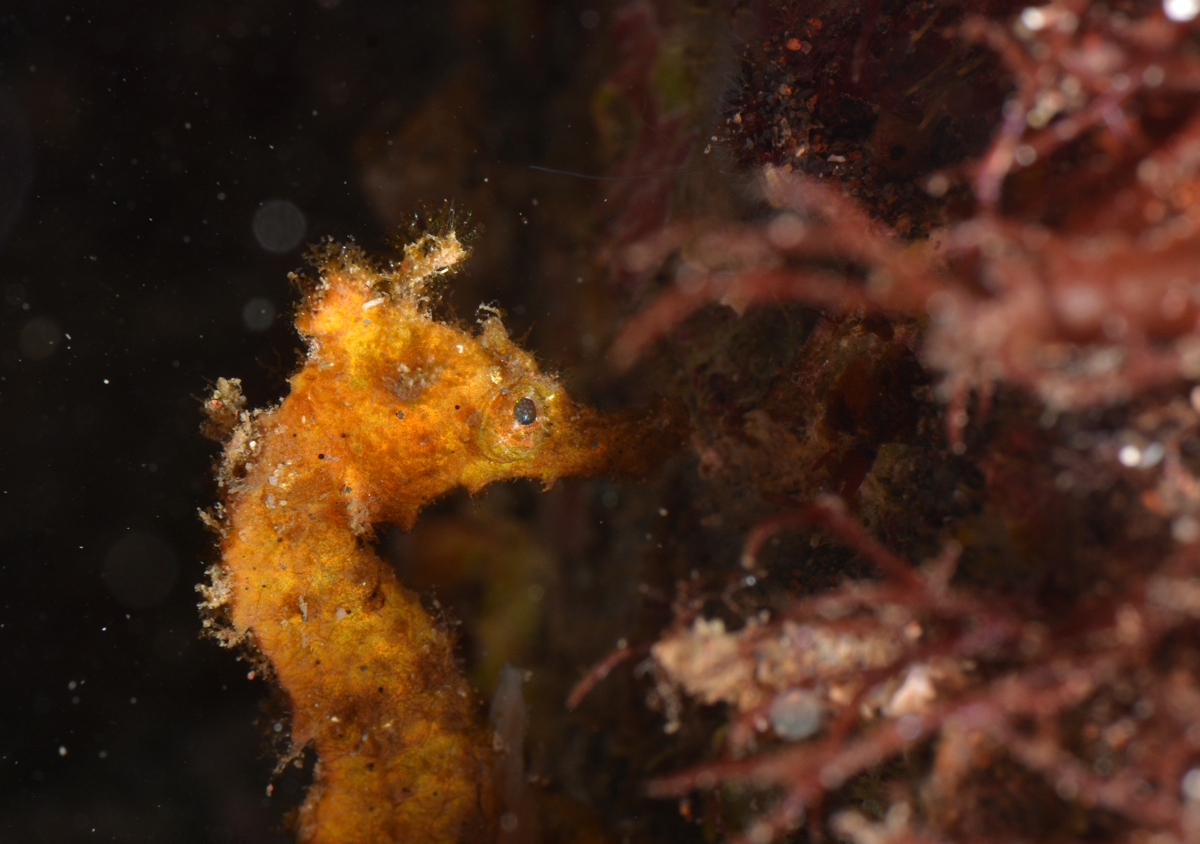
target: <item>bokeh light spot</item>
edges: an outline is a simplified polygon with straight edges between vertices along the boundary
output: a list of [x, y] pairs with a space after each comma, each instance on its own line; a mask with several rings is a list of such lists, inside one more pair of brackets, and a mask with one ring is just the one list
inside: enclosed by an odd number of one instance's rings
[[61, 342], [63, 337], [61, 329], [53, 320], [42, 317], [35, 317], [27, 322], [21, 329], [18, 339], [18, 346], [21, 353], [26, 359], [39, 360], [48, 357], [57, 349]]
[[277, 311], [272, 301], [265, 297], [254, 297], [246, 302], [242, 310], [242, 321], [248, 331], [255, 332], [262, 332], [267, 330], [273, 323], [277, 315]]
[[255, 238], [263, 249], [274, 254], [283, 254], [291, 251], [301, 244], [306, 231], [306, 218], [299, 208], [292, 202], [285, 200], [271, 200], [262, 204], [255, 212], [252, 225]]
[[147, 609], [161, 604], [169, 595], [178, 575], [178, 559], [172, 547], [157, 534], [132, 530], [112, 544], [106, 553], [103, 570], [103, 578], [112, 596], [122, 605], [131, 609]]

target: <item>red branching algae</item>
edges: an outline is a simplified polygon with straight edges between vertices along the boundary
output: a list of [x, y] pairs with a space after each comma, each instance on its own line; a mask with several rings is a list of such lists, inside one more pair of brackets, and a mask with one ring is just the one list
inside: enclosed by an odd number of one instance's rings
[[[929, 193], [945, 195], [955, 171], [971, 175], [978, 212], [910, 248], [895, 242], [894, 233], [834, 189], [779, 168], [767, 169], [763, 189], [768, 202], [784, 211], [765, 225], [703, 233], [703, 224], [675, 224], [630, 247], [626, 263], [654, 267], [685, 247], [675, 290], [639, 316], [616, 343], [615, 354], [622, 362], [703, 302], [719, 301], [741, 308], [758, 301], [792, 298], [813, 304], [931, 314], [933, 323], [924, 359], [947, 375], [942, 394], [961, 405], [972, 388], [988, 392], [996, 381], [1009, 381], [1032, 391], [1053, 407], [1065, 408], [1123, 400], [1139, 389], [1200, 371], [1200, 353], [1190, 335], [1198, 313], [1188, 286], [1188, 269], [1200, 255], [1192, 198], [1199, 159], [1195, 151], [1199, 122], [1189, 116], [1200, 82], [1200, 66], [1188, 28], [1151, 13], [1137, 19], [1081, 2], [1048, 7], [1007, 22], [970, 17], [957, 30], [963, 40], [987, 42], [1011, 70], [1016, 86], [997, 131], [980, 158], [929, 178]], [[848, 263], [865, 277], [865, 284], [836, 283]], [[1102, 189], [1112, 201], [1097, 205], [1093, 200]]]
[[[722, 502], [701, 524], [733, 527], [744, 535], [740, 575], [709, 591], [696, 571], [680, 582], [671, 625], [651, 644], [622, 646], [580, 682], [573, 705], [621, 661], [642, 652], [668, 732], [687, 732], [701, 706], [720, 706], [728, 721], [699, 760], [650, 781], [651, 795], [680, 798], [685, 818], [698, 791], [710, 830], [762, 844], [800, 828], [854, 842], [981, 840], [1191, 841], [1200, 837], [1200, 480], [1200, 291], [1194, 267], [1200, 263], [1200, 36], [1186, 14], [1163, 2], [1066, 0], [1038, 7], [1002, 2], [781, 2], [759, 7], [759, 35], [743, 52], [741, 90], [727, 102], [722, 153], [758, 180], [761, 213], [678, 216], [618, 246], [612, 263], [659, 285], [616, 335], [610, 359], [624, 369], [657, 351], [684, 371], [678, 380], [696, 421], [693, 443], [708, 499]], [[724, 304], [742, 318], [798, 306], [820, 310], [799, 351], [779, 348], [766, 358], [706, 307]], [[839, 558], [841, 578], [823, 577], [830, 554], [823, 535], [857, 554]], [[904, 478], [940, 476], [946, 483], [904, 489]], [[797, 530], [813, 552], [777, 540]]]
[[[757, 302], [788, 298], [839, 308], [931, 314], [932, 324], [923, 355], [927, 364], [945, 373], [942, 396], [961, 405], [968, 391], [979, 388], [987, 396], [996, 382], [1005, 381], [1028, 389], [1054, 408], [1069, 408], [1126, 400], [1134, 391], [1200, 372], [1200, 350], [1190, 333], [1199, 312], [1186, 292], [1173, 293], [1186, 273], [1185, 265], [1200, 255], [1200, 240], [1193, 236], [1165, 242], [1061, 235], [1040, 226], [985, 216], [954, 226], [935, 241], [904, 247], [845, 199], [820, 183], [768, 169], [763, 190], [773, 203], [786, 209], [764, 226], [724, 227], [703, 235], [701, 226], [679, 224], [632, 248], [657, 259], [686, 241], [690, 260], [682, 265], [676, 287], [628, 322], [612, 351], [619, 364], [629, 364], [643, 346], [707, 302], [721, 302], [742, 309]], [[814, 260], [851, 262], [864, 269], [865, 284], [846, 283]]]
[[[982, 598], [950, 585], [960, 547], [951, 545], [923, 571], [912, 568], [866, 535], [833, 498], [801, 510], [798, 518], [821, 526], [868, 558], [884, 577], [880, 582], [858, 581], [787, 606], [772, 620], [752, 619], [737, 633], [682, 608], [675, 625], [652, 649], [662, 697], [669, 700], [682, 691], [707, 703], [729, 702], [735, 713], [727, 741], [731, 758], [662, 777], [650, 784], [651, 793], [664, 797], [736, 782], [783, 789], [775, 808], [746, 827], [747, 841], [768, 841], [794, 827], [829, 794], [888, 759], [934, 741], [933, 767], [921, 798], [929, 815], [920, 834], [975, 836], [991, 832], [986, 806], [959, 804], [971, 770], [1002, 756], [1038, 777], [1024, 784], [1019, 800], [1044, 799], [1037, 791], [1053, 792], [1058, 801], [1103, 809], [1120, 820], [1114, 822], [1187, 839], [1197, 821], [1185, 775], [1198, 754], [1192, 726], [1200, 716], [1200, 688], [1193, 673], [1175, 670], [1164, 676], [1149, 657], [1164, 648], [1197, 656], [1194, 637], [1200, 613], [1200, 556], [1193, 551], [1177, 554], [1153, 572], [1145, 572], [1108, 599], [1091, 601], [1060, 617], [1030, 616], [1009, 601]], [[817, 737], [768, 754], [743, 756], [766, 733], [795, 739], [787, 707], [795, 708], [797, 690], [815, 697], [818, 714], [802, 738]], [[1120, 774], [1097, 775], [1097, 758], [1119, 758]]]

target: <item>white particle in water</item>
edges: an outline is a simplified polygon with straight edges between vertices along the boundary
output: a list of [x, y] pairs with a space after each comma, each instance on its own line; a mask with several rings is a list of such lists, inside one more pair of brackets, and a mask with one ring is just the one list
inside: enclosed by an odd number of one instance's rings
[[1163, 0], [1163, 11], [1168, 19], [1178, 22], [1188, 22], [1195, 18], [1200, 12], [1200, 0]]
[[1200, 801], [1200, 768], [1191, 768], [1184, 776], [1181, 783], [1183, 792], [1187, 799], [1194, 801]]
[[1125, 466], [1131, 468], [1136, 466], [1141, 462], [1142, 456], [1141, 450], [1136, 446], [1131, 444], [1127, 444], [1120, 449], [1117, 456], [1120, 463]]

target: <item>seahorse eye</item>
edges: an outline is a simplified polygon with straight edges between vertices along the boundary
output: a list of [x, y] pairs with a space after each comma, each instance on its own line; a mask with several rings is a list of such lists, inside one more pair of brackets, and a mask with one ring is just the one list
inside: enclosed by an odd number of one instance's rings
[[530, 397], [524, 397], [515, 403], [513, 410], [513, 417], [516, 422], [523, 426], [527, 426], [535, 422], [538, 416], [536, 403]]
[[554, 414], [552, 402], [557, 391], [553, 382], [543, 382], [518, 382], [496, 392], [486, 406], [479, 425], [480, 443], [486, 455], [494, 461], [505, 463], [533, 457], [542, 443], [550, 436]]

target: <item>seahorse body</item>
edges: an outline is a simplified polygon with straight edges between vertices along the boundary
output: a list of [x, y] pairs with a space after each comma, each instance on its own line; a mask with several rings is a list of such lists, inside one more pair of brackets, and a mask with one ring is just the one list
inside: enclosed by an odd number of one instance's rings
[[655, 419], [603, 415], [572, 402], [556, 379], [541, 373], [533, 357], [513, 344], [496, 315], [487, 316], [476, 335], [431, 317], [425, 287], [466, 254], [454, 235], [427, 235], [408, 248], [397, 267], [375, 266], [356, 247], [326, 246], [317, 257], [320, 276], [298, 311], [297, 327], [309, 344], [308, 358], [291, 380], [291, 392], [276, 408], [244, 412], [237, 381], [221, 381], [209, 404], [211, 424], [230, 432], [218, 478], [224, 499], [210, 520], [221, 533], [221, 557], [203, 591], [210, 625], [227, 645], [246, 641], [262, 658], [291, 702], [293, 747], [313, 746], [317, 755], [313, 784], [299, 813], [299, 840], [316, 844], [483, 841], [494, 840], [497, 809], [493, 785], [491, 739], [479, 723], [476, 699], [453, 661], [452, 640], [370, 547], [373, 524], [390, 523], [409, 530], [423, 505], [459, 485], [475, 493], [493, 480], [535, 476], [549, 485], [559, 476], [609, 472], [643, 474], [680, 439], [680, 421], [669, 411]]

